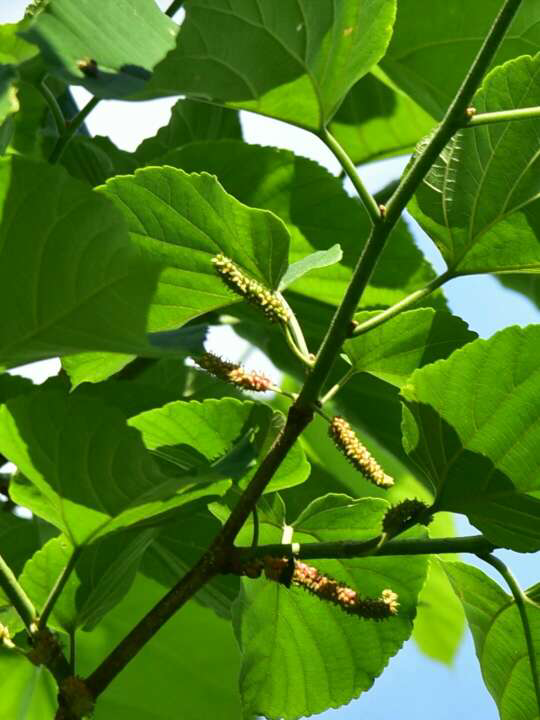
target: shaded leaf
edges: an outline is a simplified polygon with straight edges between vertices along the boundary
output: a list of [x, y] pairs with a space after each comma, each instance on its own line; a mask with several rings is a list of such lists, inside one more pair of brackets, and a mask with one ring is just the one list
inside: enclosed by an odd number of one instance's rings
[[[175, 614], [103, 694], [96, 706], [94, 717], [98, 720], [129, 720], [136, 716], [138, 720], [154, 720], [177, 715], [181, 707], [184, 720], [199, 720], [203, 717], [215, 717], [221, 720], [238, 720], [241, 714], [237, 683], [238, 670], [240, 662], [239, 653], [230, 625], [192, 601], [182, 608], [182, 612]], [[83, 676], [95, 669], [96, 658], [105, 657], [152, 605], [163, 596], [163, 587], [138, 575], [135, 585], [124, 601], [104, 619], [100, 626], [100, 631], [82, 635], [78, 643], [78, 670]], [[211, 658], [207, 651], [212, 648]]]
[[202, 476], [169, 477], [160, 472], [145, 448], [138, 432], [128, 426], [122, 413], [96, 398], [45, 389], [11, 400], [0, 408], [0, 452], [17, 465], [22, 475], [15, 475], [10, 485], [10, 492], [14, 500], [58, 527], [77, 545], [86, 543], [114, 530], [159, 515], [202, 496], [223, 493], [230, 483], [226, 480], [210, 483]]
[[407, 153], [430, 131], [435, 121], [409, 97], [389, 81], [377, 67], [373, 74], [367, 74], [352, 87], [329, 126], [331, 131], [355, 164], [366, 163], [378, 159]]
[[[212, 466], [217, 477], [231, 477], [237, 479], [241, 487], [245, 487], [255, 473], [257, 464], [265, 455], [284, 422], [284, 417], [265, 406], [248, 401], [242, 402], [232, 398], [188, 402], [184, 401], [172, 402], [160, 408], [142, 413], [130, 419], [129, 424], [141, 431], [145, 445], [157, 455], [173, 465], [186, 469], [194, 463], [193, 447], [198, 455], [211, 461], [222, 458]], [[309, 476], [309, 466], [300, 445], [296, 444], [283, 462], [266, 488], [266, 493], [303, 482]]]
[[[499, 585], [477, 568], [461, 563], [443, 562], [442, 566], [463, 606], [473, 637], [485, 684], [496, 703], [502, 720], [533, 720], [539, 717], [540, 713], [535, 694], [524, 633], [518, 610], [513, 599], [502, 590]], [[537, 657], [540, 656], [540, 608], [532, 604], [526, 604], [526, 611], [531, 628], [533, 643]]]
[[154, 137], [144, 139], [134, 153], [136, 161], [140, 164], [160, 164], [156, 159], [173, 149], [195, 141], [208, 140], [215, 140], [223, 138], [241, 139], [242, 133], [238, 113], [228, 109], [187, 99], [181, 99], [172, 107], [170, 119], [167, 125], [160, 128]]
[[101, 397], [107, 404], [119, 408], [128, 418], [153, 408], [160, 407], [175, 400], [183, 394], [187, 380], [188, 369], [182, 362], [175, 358], [163, 358], [158, 360], [138, 358], [125, 367], [120, 373], [106, 381], [82, 386], [80, 392], [95, 397]]
[[87, 350], [142, 351], [148, 348], [145, 336], [146, 312], [155, 287], [157, 267], [142, 259], [128, 238], [122, 214], [105, 198], [85, 188], [60, 168], [34, 163], [18, 157], [0, 159], [0, 300], [4, 307], [17, 307], [17, 313], [5, 313], [0, 327], [0, 363], [15, 365], [48, 357]]
[[[73, 389], [84, 382], [99, 383], [119, 372], [135, 359], [134, 355], [111, 353], [83, 353], [62, 358], [62, 366], [69, 376]], [[209, 327], [205, 325], [193, 325], [166, 333], [154, 333], [149, 335], [149, 342], [155, 347], [170, 351], [174, 350], [175, 357], [172, 363], [181, 367], [183, 355], [204, 353], [204, 342]], [[150, 359], [150, 364], [159, 362]], [[164, 364], [168, 362], [164, 359]]]
[[[200, 558], [210, 545], [222, 527], [221, 523], [207, 510], [205, 501], [200, 501], [177, 513], [174, 519], [159, 528], [159, 534], [146, 551], [142, 561], [141, 572], [168, 588], [172, 587]], [[230, 620], [231, 606], [240, 589], [240, 578], [232, 574], [222, 574], [210, 581], [195, 595], [195, 599], [204, 606], [211, 608], [220, 616]]]
[[416, 371], [401, 391], [407, 402], [403, 423], [405, 449], [437, 489], [436, 504], [439, 508], [463, 513], [496, 544], [523, 551], [540, 549], [540, 460], [538, 448], [540, 433], [540, 376], [537, 359], [540, 346], [540, 325], [523, 329], [512, 327], [498, 333], [489, 340], [477, 340], [457, 351], [451, 357]]
[[283, 5], [277, 12], [274, 0], [242, 0], [231, 5], [223, 0], [193, 0], [186, 7], [186, 15], [178, 37], [177, 46], [156, 69], [148, 91], [161, 94], [181, 94], [233, 107], [251, 110], [312, 129], [320, 128], [332, 117], [348, 91], [383, 55], [390, 38], [395, 12], [395, 0], [364, 0], [360, 3], [350, 0], [334, 3], [329, 0], [319, 0], [316, 5], [304, 1]]
[[[467, 128], [459, 132], [447, 146], [420, 186], [410, 211], [438, 246], [450, 270], [457, 275], [478, 272], [508, 272], [540, 270], [540, 246], [538, 239], [540, 224], [538, 136], [540, 132], [540, 119], [518, 121]], [[479, 113], [540, 105], [540, 53], [534, 57], [521, 57], [493, 70], [471, 102]]]
[[118, 0], [113, 3], [102, 0], [81, 0], [75, 4], [68, 0], [51, 0], [37, 16], [27, 25], [22, 33], [23, 37], [38, 46], [49, 69], [68, 83], [82, 85], [98, 97], [123, 97], [140, 90], [151, 76], [154, 67], [174, 45], [177, 29], [176, 24], [160, 11], [152, 0]]
[[[414, 622], [413, 637], [418, 647], [426, 656], [445, 664], [450, 665], [454, 661], [464, 635], [465, 619], [461, 604], [452, 591], [448, 578], [436, 557], [430, 555], [428, 576], [419, 596], [417, 615]], [[452, 515], [448, 513], [437, 513], [429, 527], [429, 537], [451, 537], [456, 535]], [[455, 555], [445, 555], [445, 560], [458, 559]]]
[[[199, 720], [203, 717], [215, 717], [221, 720], [237, 720], [241, 715], [240, 700], [236, 686], [240, 661], [239, 653], [230, 625], [192, 601], [171, 618], [101, 696], [92, 716], [99, 720], [130, 720], [134, 717], [140, 720], [174, 717], [181, 706], [184, 720]], [[53, 716], [57, 707], [57, 692], [53, 679], [44, 668], [36, 668], [24, 658], [0, 649], [0, 670], [2, 674], [2, 690], [5, 694], [2, 704], [2, 716], [11, 720], [41, 720]], [[127, 634], [146, 612], [163, 594], [163, 587], [139, 575], [131, 591], [118, 606], [103, 619], [97, 630], [77, 635], [77, 671], [84, 677], [96, 668], [96, 658], [104, 658]], [[208, 647], [212, 647], [212, 659], [209, 664]], [[214, 661], [219, 669], [218, 674], [212, 671]]]
[[[387, 52], [380, 65], [396, 84], [437, 119], [441, 119], [464, 78], [492, 23], [501, 8], [500, 0], [478, 0], [474, 3], [464, 0], [454, 0], [450, 3], [445, 0], [400, 0], [393, 35]], [[535, 0], [524, 0], [493, 61], [494, 67], [513, 57], [533, 52], [540, 46], [540, 30], [538, 24], [538, 9]], [[444, 72], [444, 82], [441, 82], [441, 72]]]
[[[39, 531], [36, 523], [7, 512], [0, 512], [0, 555], [16, 576], [21, 572], [25, 562], [42, 546]], [[6, 597], [0, 589], [0, 605], [7, 603]]]
[[[53, 609], [49, 623], [53, 627], [72, 634], [78, 627], [90, 631], [128, 592], [134, 580], [142, 555], [153, 538], [153, 531], [128, 530], [109, 535], [83, 550]], [[42, 610], [51, 591], [70, 559], [74, 549], [65, 535], [51, 539], [25, 565], [19, 581], [36, 608]]]
[[157, 259], [165, 265], [149, 315], [150, 329], [155, 331], [175, 328], [191, 319], [239, 300], [224, 284], [214, 269], [212, 258], [220, 253], [230, 258], [251, 277], [272, 289], [276, 288], [286, 268], [289, 238], [286, 229], [279, 219], [266, 211], [248, 208], [226, 193], [216, 179], [206, 174], [192, 175], [171, 167], [141, 169], [133, 176], [115, 178], [107, 183], [104, 192], [124, 213], [133, 240], [148, 259]]
[[[240, 682], [245, 712], [272, 718], [296, 718], [342, 705], [369, 688], [389, 660], [411, 633], [417, 595], [425, 578], [426, 560], [417, 556], [406, 564], [395, 558], [369, 558], [339, 561], [321, 560], [315, 563], [321, 571], [351, 586], [364, 596], [378, 597], [384, 588], [390, 588], [399, 594], [400, 609], [398, 615], [385, 621], [375, 622], [348, 615], [329, 603], [321, 602], [298, 587], [285, 588], [277, 583], [262, 579], [243, 581], [243, 591], [234, 607], [235, 627], [244, 654]], [[294, 524], [293, 542], [334, 540], [345, 537], [357, 540], [372, 538], [379, 533], [382, 517], [388, 506], [385, 501], [374, 499], [354, 501], [344, 496], [335, 495], [316, 500]], [[265, 534], [265, 541], [276, 540], [275, 532]]]
[[[454, 350], [477, 337], [476, 333], [469, 331], [465, 322], [457, 317], [445, 312], [437, 312], [431, 308], [422, 308], [402, 313], [366, 333], [345, 342], [344, 349], [354, 368], [360, 372], [368, 372], [400, 388], [413, 371], [418, 368], [450, 355]], [[377, 313], [363, 312], [355, 316], [355, 320], [360, 324], [377, 315]]]
[[[289, 290], [335, 306], [339, 303], [351, 278], [352, 272], [370, 230], [370, 221], [361, 204], [346, 193], [341, 182], [318, 164], [287, 151], [269, 147], [260, 147], [229, 140], [216, 142], [195, 143], [166, 154], [159, 161], [193, 172], [206, 171], [216, 175], [227, 191], [248, 205], [269, 210], [279, 216], [286, 224], [291, 236], [289, 262], [294, 264], [314, 252], [325, 252], [338, 242], [343, 252], [342, 262], [319, 270], [314, 270], [297, 280]], [[416, 246], [404, 223], [400, 223], [392, 234], [363, 297], [362, 306], [373, 307], [393, 304], [434, 277], [434, 272]], [[314, 314], [323, 333], [327, 326], [316, 309]]]

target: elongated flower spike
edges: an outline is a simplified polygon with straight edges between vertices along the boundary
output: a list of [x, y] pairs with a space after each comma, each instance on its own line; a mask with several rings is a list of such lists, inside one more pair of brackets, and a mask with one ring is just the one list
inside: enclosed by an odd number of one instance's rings
[[269, 378], [262, 374], [255, 372], [249, 372], [237, 364], [226, 361], [212, 353], [206, 353], [195, 359], [197, 365], [211, 374], [225, 381], [248, 390], [261, 392], [273, 389], [273, 384]]
[[381, 620], [397, 614], [399, 605], [397, 594], [389, 589], [383, 590], [379, 598], [372, 598], [362, 597], [353, 589], [344, 584], [320, 573], [317, 569], [302, 562], [284, 558], [269, 558], [265, 559], [265, 573], [268, 578], [288, 586], [292, 584], [302, 588], [320, 599], [331, 603], [341, 608], [344, 612], [368, 619]]
[[329, 430], [329, 434], [338, 448], [358, 471], [374, 484], [385, 489], [391, 487], [394, 483], [393, 478], [387, 475], [366, 448], [360, 441], [347, 421], [341, 417], [335, 416], [332, 420]]
[[223, 281], [231, 290], [262, 310], [268, 319], [273, 322], [288, 322], [290, 315], [288, 310], [277, 295], [255, 280], [248, 277], [228, 258], [222, 254], [218, 254], [211, 260], [217, 272]]

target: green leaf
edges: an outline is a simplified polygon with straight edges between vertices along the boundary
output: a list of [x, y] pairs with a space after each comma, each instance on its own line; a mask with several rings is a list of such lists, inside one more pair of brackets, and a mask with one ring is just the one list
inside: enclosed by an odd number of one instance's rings
[[[229, 140], [214, 142], [194, 143], [164, 155], [159, 161], [192, 172], [206, 171], [216, 175], [227, 191], [248, 205], [272, 211], [285, 222], [291, 237], [289, 263], [294, 264], [314, 252], [325, 252], [338, 242], [344, 254], [341, 263], [315, 270], [297, 280], [289, 289], [310, 298], [310, 307], [315, 299], [337, 306], [343, 296], [370, 228], [369, 218], [360, 203], [346, 193], [341, 182], [318, 164], [287, 151], [269, 147], [260, 147]], [[404, 223], [400, 223], [392, 234], [363, 297], [363, 306], [372, 307], [391, 305], [433, 278], [434, 272], [416, 246]], [[313, 310], [322, 332], [326, 331], [325, 319]]]
[[540, 546], [540, 461], [538, 453], [540, 438], [540, 373], [538, 367], [538, 354], [540, 346], [540, 325], [524, 329], [513, 327], [498, 333], [489, 340], [477, 340], [457, 351], [450, 357], [416, 371], [401, 391], [407, 402], [404, 413], [403, 426], [405, 449], [437, 489], [436, 504], [438, 508], [464, 513], [492, 542], [521, 551], [538, 550]]
[[[368, 372], [391, 384], [401, 387], [414, 370], [442, 358], [448, 357], [453, 351], [477, 337], [476, 333], [469, 331], [465, 322], [457, 317], [445, 312], [437, 312], [431, 308], [422, 308], [404, 312], [366, 333], [344, 343], [344, 350], [357, 372]], [[355, 320], [360, 324], [378, 315], [374, 312], [363, 312], [355, 316]]]
[[340, 262], [343, 256], [343, 253], [338, 243], [327, 250], [314, 252], [289, 266], [280, 283], [279, 290], [283, 290], [306, 274], [315, 269], [325, 268]]
[[26, 42], [18, 33], [20, 27], [20, 23], [10, 23], [0, 25], [0, 63], [11, 64], [17, 65], [33, 57], [37, 52], [36, 48], [32, 45]]
[[[196, 449], [197, 455], [212, 461], [222, 457], [219, 463], [213, 463], [213, 469], [218, 475], [238, 478], [241, 487], [245, 487], [255, 472], [255, 461], [263, 458], [285, 421], [281, 413], [273, 413], [270, 408], [249, 401], [243, 402], [230, 398], [209, 399], [202, 402], [192, 401], [177, 401], [156, 409], [145, 412], [130, 419], [129, 424], [141, 432], [145, 446], [160, 457], [178, 467], [186, 469], [193, 463], [193, 452], [190, 448]], [[304, 482], [309, 475], [310, 467], [300, 446], [296, 443], [266, 488], [267, 493]]]
[[104, 197], [87, 189], [71, 178], [60, 168], [34, 163], [18, 157], [0, 159], [0, 302], [5, 307], [17, 307], [17, 313], [5, 313], [0, 328], [0, 364], [15, 365], [52, 356], [91, 350], [126, 351], [143, 351], [149, 348], [145, 337], [146, 313], [155, 287], [157, 267], [142, 259], [128, 238], [122, 214]]
[[13, 83], [17, 75], [16, 70], [10, 65], [4, 64], [0, 64], [0, 124], [4, 122], [9, 116], [17, 111], [19, 107], [16, 95], [16, 91]]
[[333, 115], [350, 88], [380, 60], [389, 41], [395, 14], [395, 0], [342, 0], [338, 3], [320, 0], [315, 4], [310, 2], [288, 3], [277, 12], [274, 0], [260, 0], [256, 5], [250, 0], [242, 0], [231, 5], [223, 0], [192, 0], [186, 7], [186, 16], [178, 37], [177, 46], [157, 68], [149, 87], [151, 92], [162, 94], [181, 94], [233, 107], [251, 110], [312, 129], [322, 128]]
[[[263, 579], [243, 580], [243, 591], [233, 609], [237, 634], [243, 651], [240, 685], [245, 712], [269, 717], [290, 719], [313, 714], [342, 705], [369, 688], [412, 631], [417, 596], [425, 578], [426, 558], [414, 557], [405, 564], [398, 558], [368, 558], [339, 561], [321, 560], [315, 564], [324, 573], [351, 586], [364, 596], [378, 597], [384, 588], [390, 588], [399, 594], [400, 609], [397, 616], [380, 622], [359, 619], [311, 596], [299, 587], [286, 588], [280, 584]], [[388, 505], [384, 500], [368, 499], [355, 501], [342, 494], [316, 500], [294, 524], [293, 542], [324, 541], [346, 538], [364, 540], [376, 536]], [[265, 528], [265, 541], [277, 537]]]
[[[207, 510], [206, 501], [202, 500], [178, 512], [174, 519], [159, 528], [159, 535], [148, 548], [143, 558], [141, 569], [142, 573], [169, 588], [175, 585], [181, 577], [193, 567], [210, 545], [221, 529], [221, 523]], [[230, 620], [231, 614], [231, 605], [240, 590], [240, 578], [232, 574], [221, 574], [209, 582], [194, 596], [201, 605], [212, 609], [220, 616]]]
[[[437, 557], [430, 556], [428, 577], [420, 593], [418, 603], [418, 612], [414, 622], [413, 638], [421, 651], [428, 657], [450, 666], [455, 658], [462, 641], [465, 628], [465, 620], [463, 610], [459, 601], [451, 590], [451, 585]], [[429, 527], [429, 537], [450, 537], [456, 535], [452, 514], [447, 513], [437, 513]], [[445, 555], [445, 560], [458, 559], [455, 555]]]
[[121, 374], [99, 383], [86, 384], [81, 387], [80, 392], [93, 397], [100, 397], [108, 404], [118, 408], [128, 418], [153, 408], [160, 407], [175, 400], [183, 394], [187, 382], [188, 368], [176, 358], [163, 358], [158, 360], [139, 358], [125, 367]]
[[120, 371], [134, 359], [134, 355], [111, 353], [84, 353], [62, 357], [62, 368], [69, 376], [73, 389], [74, 389], [84, 382], [97, 383], [101, 382]]
[[2, 712], [7, 720], [40, 720], [44, 717], [54, 717], [57, 707], [57, 687], [53, 678], [46, 668], [34, 666], [22, 655], [16, 654], [12, 651], [0, 647], [0, 671], [2, 678]]
[[60, 528], [74, 545], [86, 544], [100, 536], [139, 521], [156, 517], [199, 497], [223, 493], [229, 485], [229, 481], [208, 482], [204, 476], [169, 477], [160, 472], [145, 448], [138, 432], [128, 426], [122, 413], [96, 398], [45, 389], [11, 400], [0, 408], [0, 452], [17, 465], [22, 475], [15, 476], [10, 483], [10, 492], [14, 500]]
[[225, 398], [220, 400], [211, 399], [200, 402], [193, 401], [189, 402], [183, 401], [172, 402], [162, 407], [139, 414], [129, 420], [129, 425], [140, 431], [145, 446], [160, 456], [176, 464], [180, 467], [184, 467], [186, 446], [196, 449], [197, 453], [210, 461], [214, 460], [228, 453], [248, 429], [250, 417], [255, 407], [253, 402]]
[[48, 68], [67, 83], [82, 85], [94, 95], [108, 98], [123, 97], [141, 90], [151, 76], [154, 67], [174, 45], [178, 26], [158, 9], [153, 0], [121, 0], [111, 3], [106, 0], [84, 0], [74, 3], [69, 0], [51, 0], [47, 5], [22, 32], [22, 36], [39, 47]]
[[[259, 406], [256, 416], [260, 424], [260, 430], [255, 437], [254, 446], [256, 463], [252, 470], [240, 480], [239, 487], [244, 488], [248, 485], [260, 464], [268, 453], [286, 422], [286, 416], [280, 412], [274, 412], [266, 406]], [[310, 466], [300, 443], [296, 441], [266, 487], [264, 492], [269, 493], [298, 485], [307, 480], [310, 473]]]
[[[0, 512], [0, 555], [17, 577], [25, 563], [41, 546], [41, 540], [37, 523], [16, 516], [7, 512]], [[0, 606], [7, 602], [6, 597], [0, 589]]]
[[[91, 138], [78, 135], [72, 138], [61, 156], [60, 163], [69, 173], [73, 177], [86, 183], [93, 187], [103, 184], [110, 177], [116, 174], [112, 160], [104, 150]], [[50, 156], [57, 138], [50, 137], [45, 144], [46, 152], [46, 157]]]
[[[540, 119], [520, 121], [467, 128], [459, 132], [445, 149], [420, 186], [411, 208], [413, 215], [437, 244], [452, 273], [540, 271], [540, 248], [537, 237], [540, 220], [540, 207], [537, 178], [540, 162], [537, 156]], [[540, 105], [540, 53], [533, 58], [525, 56], [494, 69], [475, 96], [472, 103], [479, 113]]]
[[[473, 637], [484, 681], [498, 708], [501, 720], [534, 720], [540, 716], [533, 684], [525, 637], [518, 610], [513, 599], [502, 590], [499, 585], [478, 569], [466, 564], [443, 562], [442, 566], [463, 606]], [[527, 603], [526, 610], [531, 629], [536, 656], [540, 657], [540, 607]]]
[[[175, 717], [181, 707], [182, 720], [199, 720], [203, 717], [236, 720], [241, 717], [240, 701], [237, 689], [237, 679], [240, 660], [239, 653], [230, 624], [191, 601], [171, 618], [136, 658], [132, 660], [100, 698], [94, 713], [95, 720], [133, 720], [152, 720]], [[95, 669], [97, 658], [103, 658], [123, 639], [149, 608], [163, 596], [163, 587], [139, 575], [133, 588], [126, 599], [100, 623], [100, 631], [82, 635], [78, 642], [78, 671], [84, 676]], [[207, 651], [212, 648], [211, 658]]]
[[[154, 531], [127, 530], [110, 535], [83, 549], [81, 554], [54, 607], [49, 623], [53, 627], [72, 634], [78, 627], [90, 632], [108, 612], [119, 603], [129, 590], [135, 578], [142, 555], [153, 538]], [[36, 608], [42, 609], [52, 589], [72, 556], [74, 548], [65, 536], [59, 536], [46, 543], [25, 565], [19, 581]]]
[[536, 307], [540, 309], [540, 275], [533, 273], [526, 273], [523, 272], [514, 274], [501, 274], [496, 276], [497, 279], [503, 286], [521, 294], [530, 300]]
[[[83, 353], [62, 358], [62, 366], [69, 376], [73, 389], [85, 382], [98, 383], [103, 381], [120, 371], [135, 359], [133, 355], [110, 353]], [[174, 349], [175, 355], [173, 362], [176, 366], [181, 367], [181, 360], [179, 356], [196, 353], [200, 354], [204, 352], [204, 342], [209, 327], [205, 325], [194, 325], [178, 329], [172, 333], [159, 334], [155, 333], [150, 335], [149, 339], [152, 345], [166, 349]], [[157, 364], [158, 360], [147, 360], [149, 365]]]
[[[381, 63], [383, 69], [395, 83], [437, 119], [441, 119], [464, 78], [492, 23], [501, 8], [500, 0], [478, 0], [472, 4], [469, 0], [417, 0], [413, 2], [399, 2], [393, 36], [387, 52]], [[535, 0], [524, 0], [493, 61], [494, 66], [502, 63], [508, 59], [536, 51], [540, 43], [540, 30], [538, 24], [538, 8]], [[444, 82], [440, 81], [444, 72]]]
[[245, 272], [271, 289], [276, 289], [286, 268], [289, 238], [286, 229], [279, 219], [266, 211], [248, 208], [226, 193], [216, 179], [206, 174], [192, 175], [171, 167], [141, 169], [133, 176], [115, 178], [107, 183], [104, 192], [124, 213], [133, 240], [148, 259], [157, 258], [165, 265], [150, 312], [149, 321], [152, 330], [172, 329], [202, 314], [231, 304], [238, 300], [218, 276], [211, 261], [213, 257], [221, 253], [230, 258]]
[[[239, 652], [230, 625], [196, 603], [190, 602], [174, 615], [122, 672], [100, 697], [93, 714], [94, 720], [152, 720], [175, 717], [181, 707], [183, 720], [199, 720], [203, 717], [236, 720], [241, 716], [240, 699], [236, 688], [240, 661]], [[11, 720], [42, 720], [54, 716], [57, 706], [57, 687], [46, 669], [35, 667], [24, 657], [0, 649], [0, 671], [2, 675], [2, 717]], [[106, 656], [128, 633], [140, 619], [163, 595], [163, 586], [138, 575], [133, 588], [124, 600], [103, 619], [97, 631], [77, 634], [77, 672], [85, 677], [96, 668], [96, 661]], [[208, 653], [209, 646], [212, 650], [211, 660]]]
[[154, 137], [144, 139], [135, 151], [135, 158], [141, 165], [150, 164], [162, 155], [173, 149], [195, 141], [210, 140], [215, 140], [223, 138], [241, 139], [242, 133], [238, 113], [232, 110], [186, 99], [181, 99], [172, 108], [169, 123], [165, 126], [160, 128]]
[[366, 163], [382, 158], [404, 154], [413, 149], [420, 139], [430, 131], [435, 121], [409, 97], [398, 88], [377, 68], [373, 74], [367, 74], [352, 87], [330, 124], [330, 130], [355, 164]]

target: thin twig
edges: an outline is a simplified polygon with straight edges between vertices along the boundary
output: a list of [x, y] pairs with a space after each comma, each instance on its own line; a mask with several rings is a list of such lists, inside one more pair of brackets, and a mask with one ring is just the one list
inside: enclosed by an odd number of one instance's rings
[[533, 605], [522, 590], [518, 582], [504, 562], [491, 554], [478, 554], [479, 557], [498, 571], [505, 580], [511, 591], [517, 608], [519, 612], [522, 626], [525, 637], [531, 672], [533, 684], [535, 691], [538, 712], [540, 713], [540, 681], [538, 673], [537, 657], [528, 616], [527, 613], [527, 605]]
[[14, 574], [0, 554], [0, 587], [23, 621], [27, 629], [32, 633], [33, 626], [37, 618], [36, 611], [31, 601], [22, 587], [18, 582]]
[[95, 107], [99, 103], [100, 99], [96, 97], [92, 97], [88, 102], [70, 122], [65, 128], [64, 131], [57, 140], [49, 159], [50, 164], [56, 164], [60, 159], [67, 146], [77, 131], [80, 125], [84, 122], [86, 118]]
[[41, 612], [37, 626], [41, 629], [45, 627], [52, 611], [71, 574], [73, 571], [80, 556], [82, 549], [79, 545], [73, 549], [73, 551], [68, 562], [52, 588]]
[[495, 548], [488, 539], [481, 535], [458, 537], [415, 539], [392, 539], [381, 543], [382, 535], [366, 541], [359, 542], [351, 541], [300, 543], [259, 545], [258, 547], [234, 547], [229, 551], [233, 566], [252, 559], [268, 556], [275, 557], [294, 557], [300, 559], [330, 559], [359, 558], [369, 556], [398, 556], [459, 553], [489, 553]]
[[326, 128], [321, 133], [320, 137], [333, 153], [340, 163], [343, 169], [351, 181], [357, 192], [369, 216], [374, 224], [380, 222], [381, 218], [381, 211], [376, 201], [366, 188], [359, 175], [354, 164], [351, 160], [348, 155], [336, 139]]
[[540, 105], [533, 107], [523, 108], [501, 111], [475, 114], [464, 122], [463, 128], [475, 127], [481, 125], [523, 120], [531, 119], [540, 117]]
[[330, 401], [342, 388], [357, 372], [357, 371], [354, 367], [350, 367], [340, 380], [331, 388], [328, 391], [320, 400], [321, 405], [323, 405]]
[[452, 279], [454, 275], [448, 271], [446, 271], [431, 281], [424, 287], [412, 293], [397, 303], [362, 323], [356, 326], [352, 333], [353, 337], [363, 334], [386, 322], [420, 301], [429, 295], [448, 281]]
[[51, 112], [59, 137], [65, 132], [66, 126], [66, 120], [55, 95], [48, 86], [46, 82], [47, 75], [45, 75], [39, 84], [40, 91], [47, 103]]

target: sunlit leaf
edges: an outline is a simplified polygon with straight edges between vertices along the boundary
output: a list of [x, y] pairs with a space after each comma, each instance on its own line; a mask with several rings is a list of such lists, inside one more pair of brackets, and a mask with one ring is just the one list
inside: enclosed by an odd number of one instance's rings
[[540, 549], [540, 460], [538, 453], [540, 430], [540, 376], [537, 359], [540, 346], [540, 325], [523, 329], [512, 327], [498, 333], [489, 340], [477, 340], [457, 351], [449, 358], [417, 370], [401, 391], [407, 402], [403, 425], [405, 449], [437, 489], [436, 504], [439, 508], [463, 513], [495, 543], [523, 551]]
[[341, 0], [337, 3], [326, 0], [281, 4], [278, 10], [274, 0], [241, 0], [233, 4], [220, 0], [192, 0], [186, 7], [186, 16], [178, 37], [177, 46], [156, 69], [149, 91], [155, 94], [182, 94], [238, 108], [247, 109], [314, 129], [321, 127], [332, 117], [349, 89], [381, 58], [389, 41], [395, 13], [395, 0]]

